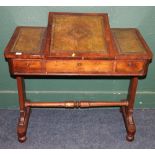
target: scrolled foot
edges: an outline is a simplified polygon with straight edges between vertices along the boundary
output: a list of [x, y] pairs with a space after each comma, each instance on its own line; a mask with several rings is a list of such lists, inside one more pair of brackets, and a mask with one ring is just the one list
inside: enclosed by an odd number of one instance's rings
[[128, 142], [132, 142], [134, 139], [134, 135], [132, 134], [128, 134], [126, 135], [126, 139]]
[[129, 113], [127, 116], [125, 109], [125, 107], [120, 108], [122, 109], [122, 112], [124, 120], [127, 133], [127, 136], [126, 137], [127, 141], [131, 141], [130, 142], [134, 140], [134, 136], [136, 132], [136, 128], [132, 113]]
[[25, 137], [27, 136], [22, 136], [24, 137], [18, 137], [18, 141], [21, 143], [25, 142], [27, 138]]
[[26, 139], [26, 135], [28, 124], [28, 122], [30, 114], [30, 108], [26, 108], [26, 110], [20, 114], [19, 123], [18, 121], [17, 129], [18, 141], [22, 143], [26, 141], [27, 137]]

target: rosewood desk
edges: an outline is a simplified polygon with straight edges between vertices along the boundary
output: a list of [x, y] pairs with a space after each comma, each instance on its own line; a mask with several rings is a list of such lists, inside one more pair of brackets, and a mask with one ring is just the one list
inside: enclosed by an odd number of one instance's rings
[[[9, 66], [10, 74], [16, 77], [19, 98], [20, 114], [19, 121], [17, 127], [18, 140], [23, 143], [26, 139], [26, 134], [31, 107], [63, 107], [67, 108], [76, 107], [92, 107], [113, 106], [117, 106], [121, 107], [121, 111], [123, 116], [127, 132], [127, 141], [133, 141], [136, 130], [136, 128], [133, 117], [133, 111], [137, 85], [138, 83], [138, 78], [147, 74], [148, 66], [152, 58], [152, 53], [145, 41], [138, 30], [134, 28], [115, 28], [111, 29], [109, 23], [107, 14], [101, 13], [96, 14], [68, 13], [56, 13], [50, 12], [49, 14], [47, 27], [17, 27], [5, 50], [5, 58], [7, 59]], [[25, 93], [24, 86], [24, 77], [33, 75], [34, 77], [41, 76], [96, 76], [125, 77], [130, 77], [130, 84], [127, 98], [118, 102], [94, 101], [77, 101], [55, 102], [31, 102], [26, 99], [24, 93]]]

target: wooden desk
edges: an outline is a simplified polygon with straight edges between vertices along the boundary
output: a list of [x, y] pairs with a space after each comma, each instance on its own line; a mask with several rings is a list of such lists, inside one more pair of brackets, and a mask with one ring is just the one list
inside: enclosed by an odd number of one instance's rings
[[[138, 81], [138, 77], [142, 76], [146, 76], [148, 66], [152, 58], [152, 53], [138, 30], [134, 28], [116, 28], [112, 29], [110, 28], [107, 14], [90, 14], [68, 13], [49, 13], [48, 24], [47, 28], [41, 27], [17, 27], [5, 50], [5, 58], [7, 59], [9, 66], [10, 74], [16, 77], [18, 90], [20, 113], [19, 122], [17, 128], [18, 140], [23, 143], [26, 139], [26, 134], [31, 107], [76, 107], [91, 107], [114, 106], [120, 106], [123, 116], [127, 132], [127, 141], [133, 141], [136, 129], [133, 117], [133, 111], [134, 103]], [[27, 101], [24, 95], [24, 76], [54, 76], [111, 76], [115, 78], [119, 76], [124, 77], [130, 77], [131, 79], [128, 96], [127, 99], [122, 100], [119, 102], [93, 101], [77, 101], [55, 102], [33, 102]]]

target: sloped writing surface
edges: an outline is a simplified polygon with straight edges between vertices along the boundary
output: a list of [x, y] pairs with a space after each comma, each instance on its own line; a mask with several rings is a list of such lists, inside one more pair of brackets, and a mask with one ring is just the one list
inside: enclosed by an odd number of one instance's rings
[[97, 16], [81, 15], [53, 15], [53, 18], [52, 23], [53, 21], [52, 28], [50, 50], [51, 51], [61, 51], [90, 52], [94, 52], [98, 53], [99, 52], [103, 53], [107, 53], [107, 47], [105, 37], [105, 25], [104, 21], [103, 16], [95, 15]]

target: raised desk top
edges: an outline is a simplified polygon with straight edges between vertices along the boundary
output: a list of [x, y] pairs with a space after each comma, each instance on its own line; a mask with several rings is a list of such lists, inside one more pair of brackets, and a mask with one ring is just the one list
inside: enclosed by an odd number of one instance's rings
[[[43, 27], [17, 27], [5, 50], [5, 57], [12, 60], [12, 73], [17, 74], [16, 67], [17, 69], [19, 65], [23, 65], [18, 60], [31, 61], [35, 61], [32, 63], [38, 62], [33, 66], [40, 66], [37, 74], [71, 74], [81, 74], [122, 75], [146, 75], [147, 66], [152, 58], [152, 53], [145, 41], [138, 30], [134, 28], [117, 28], [111, 29], [109, 23], [107, 14], [95, 14], [65, 13], [54, 13], [50, 12], [49, 15], [47, 28]], [[23, 74], [27, 72], [30, 73], [30, 68], [21, 72]], [[63, 69], [64, 65], [66, 69]], [[105, 67], [105, 70], [101, 69]], [[32, 68], [31, 75], [33, 72]], [[136, 69], [134, 73], [134, 68]]]

